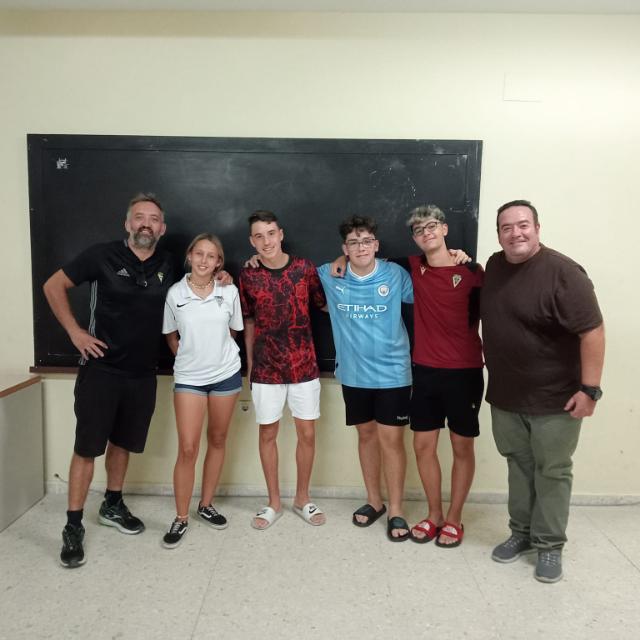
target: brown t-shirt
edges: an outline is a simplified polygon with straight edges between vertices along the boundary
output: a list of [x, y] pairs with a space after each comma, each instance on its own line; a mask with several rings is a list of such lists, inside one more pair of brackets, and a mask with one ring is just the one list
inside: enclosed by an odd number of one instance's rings
[[568, 257], [541, 245], [539, 252], [524, 263], [514, 264], [507, 262], [503, 252], [496, 253], [488, 260], [481, 300], [481, 314], [485, 359], [489, 375], [486, 400], [502, 410], [541, 415], [562, 412], [565, 404], [579, 388], [581, 381], [579, 334], [595, 328], [603, 322], [592, 284], [583, 268]]

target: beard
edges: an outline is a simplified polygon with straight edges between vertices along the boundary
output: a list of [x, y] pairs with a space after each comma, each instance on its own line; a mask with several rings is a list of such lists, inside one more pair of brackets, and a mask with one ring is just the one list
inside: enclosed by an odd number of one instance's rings
[[135, 247], [141, 249], [152, 249], [157, 243], [160, 237], [156, 237], [151, 231], [151, 233], [142, 233], [143, 230], [152, 231], [147, 228], [143, 227], [131, 235], [132, 242]]

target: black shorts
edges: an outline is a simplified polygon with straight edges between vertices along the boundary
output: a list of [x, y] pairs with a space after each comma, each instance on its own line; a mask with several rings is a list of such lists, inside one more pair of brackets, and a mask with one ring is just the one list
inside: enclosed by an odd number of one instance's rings
[[406, 426], [409, 422], [409, 414], [411, 390], [410, 386], [394, 388], [378, 389], [358, 388], [341, 385], [346, 412], [346, 424], [351, 425], [363, 424], [374, 420], [380, 424], [394, 426]]
[[450, 430], [459, 435], [469, 437], [476, 437], [480, 434], [478, 416], [482, 400], [484, 388], [483, 372], [481, 368], [453, 369], [434, 368], [413, 364], [413, 389], [411, 401], [411, 429], [415, 431], [431, 431], [443, 428], [446, 420]]
[[144, 449], [151, 419], [155, 408], [157, 378], [153, 375], [141, 377], [126, 377], [121, 374], [106, 371], [94, 366], [80, 366], [75, 386], [75, 398], [74, 409], [77, 420], [74, 450], [77, 455], [84, 457], [97, 457], [104, 453], [108, 441], [130, 452], [141, 453]]

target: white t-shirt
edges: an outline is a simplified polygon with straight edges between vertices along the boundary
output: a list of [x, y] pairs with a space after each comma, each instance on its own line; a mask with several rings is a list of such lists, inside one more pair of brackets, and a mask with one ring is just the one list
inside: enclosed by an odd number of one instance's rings
[[220, 286], [215, 282], [213, 292], [205, 299], [198, 297], [189, 286], [185, 277], [168, 290], [164, 311], [163, 334], [179, 331], [179, 344], [174, 366], [174, 382], [200, 386], [217, 383], [230, 377], [240, 369], [241, 365], [238, 346], [230, 334], [230, 329], [239, 331], [243, 329], [243, 323], [238, 290], [235, 285]]

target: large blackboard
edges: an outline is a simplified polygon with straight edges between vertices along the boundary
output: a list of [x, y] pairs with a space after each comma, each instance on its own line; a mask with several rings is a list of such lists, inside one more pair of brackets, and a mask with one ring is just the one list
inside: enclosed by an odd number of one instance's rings
[[[77, 366], [77, 356], [71, 343], [51, 313], [42, 293], [42, 283], [57, 269], [90, 244], [124, 237], [125, 205], [136, 191], [154, 191], [166, 210], [167, 234], [161, 242], [175, 255], [177, 267], [181, 265], [188, 240], [203, 230], [219, 234], [225, 248], [227, 269], [236, 276], [241, 264], [253, 252], [248, 240], [247, 216], [258, 207], [276, 212], [285, 231], [285, 250], [321, 264], [341, 253], [337, 226], [349, 214], [373, 215], [379, 223], [380, 256], [403, 256], [416, 251], [404, 221], [410, 209], [420, 204], [435, 203], [446, 212], [449, 225], [448, 245], [476, 255], [482, 141], [202, 138], [28, 134], [28, 146], [34, 324], [35, 370]], [[334, 352], [328, 317], [314, 315], [314, 333], [321, 370], [332, 371]], [[88, 317], [88, 286], [71, 290], [71, 305], [84, 327]], [[160, 368], [171, 369], [167, 351]]]

